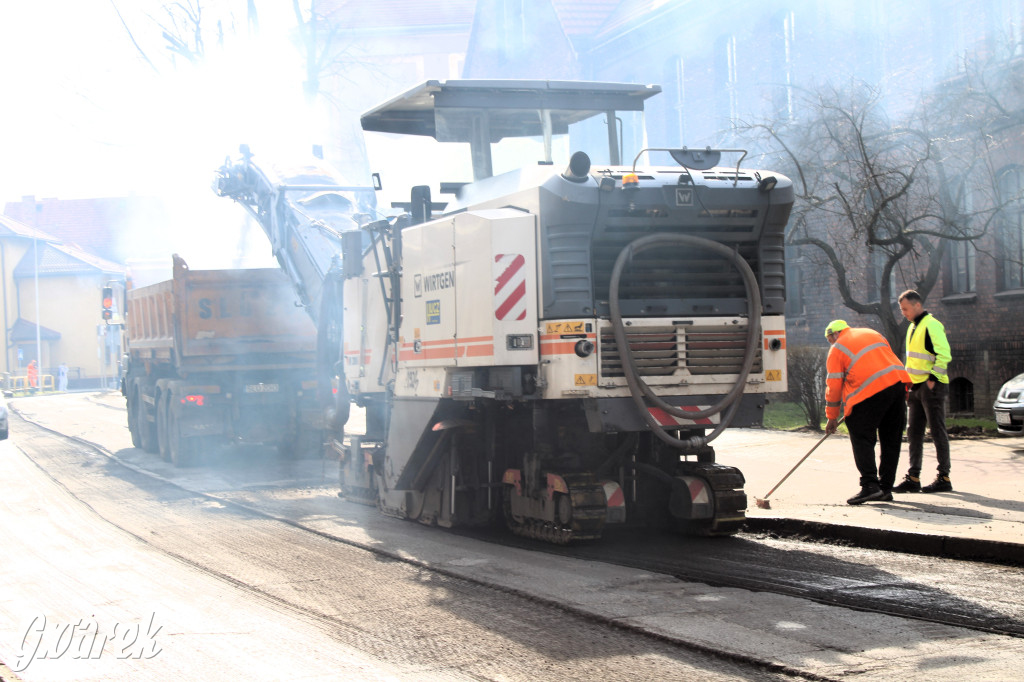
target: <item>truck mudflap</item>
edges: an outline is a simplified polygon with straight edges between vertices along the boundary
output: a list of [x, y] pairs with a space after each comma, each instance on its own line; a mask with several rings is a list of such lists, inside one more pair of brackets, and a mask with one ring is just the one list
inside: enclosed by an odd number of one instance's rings
[[668, 507], [677, 531], [692, 535], [713, 536], [733, 535], [744, 527], [747, 498], [743, 488], [746, 481], [738, 468], [717, 464], [689, 462], [682, 462], [677, 473]]
[[608, 505], [605, 484], [588, 474], [545, 474], [545, 487], [533, 495], [528, 494], [520, 469], [507, 469], [503, 476], [504, 502], [504, 514], [507, 527], [517, 535], [556, 544], [566, 544], [572, 541], [600, 538], [608, 515]]

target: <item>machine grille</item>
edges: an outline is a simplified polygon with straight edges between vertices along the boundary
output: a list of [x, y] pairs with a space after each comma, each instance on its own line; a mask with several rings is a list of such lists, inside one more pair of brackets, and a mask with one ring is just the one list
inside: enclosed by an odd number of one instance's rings
[[[699, 326], [678, 324], [674, 325], [627, 327], [626, 334], [640, 376], [671, 376], [676, 374], [694, 376], [736, 374], [740, 372], [746, 347], [746, 327], [737, 325]], [[612, 328], [606, 327], [601, 330], [600, 343], [601, 375], [605, 378], [623, 377], [622, 359]], [[760, 373], [762, 369], [760, 348], [758, 349], [751, 373]]]
[[[619, 295], [622, 300], [699, 300], [744, 299], [746, 291], [740, 273], [727, 260], [698, 249], [671, 246], [663, 249], [653, 250], [636, 256], [632, 264], [626, 268], [621, 281]], [[601, 299], [607, 299], [611, 273], [616, 258], [630, 240], [643, 235], [639, 233], [616, 240], [595, 244], [592, 253], [594, 271], [595, 289]], [[757, 273], [759, 267], [757, 243], [742, 243], [737, 245], [737, 249]]]

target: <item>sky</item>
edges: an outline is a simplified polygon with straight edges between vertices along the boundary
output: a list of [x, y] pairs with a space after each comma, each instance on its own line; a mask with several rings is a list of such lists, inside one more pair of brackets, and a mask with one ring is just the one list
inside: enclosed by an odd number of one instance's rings
[[[212, 261], [211, 255], [236, 250], [245, 213], [229, 200], [216, 197], [211, 189], [214, 171], [228, 155], [235, 157], [240, 143], [246, 142], [269, 158], [310, 149], [326, 129], [318, 115], [306, 109], [301, 89], [303, 76], [300, 55], [289, 41], [296, 24], [290, 1], [256, 0], [260, 15], [259, 35], [250, 36], [245, 23], [245, 0], [205, 0], [206, 18], [215, 13], [230, 20], [234, 10], [235, 32], [225, 41], [230, 49], [219, 49], [210, 35], [206, 59], [200, 67], [179, 59], [176, 66], [169, 60], [158, 22], [166, 22], [162, 0], [56, 0], [45, 2], [0, 0], [0, 88], [4, 103], [0, 110], [0, 205], [26, 197], [70, 199], [127, 196], [161, 196], [170, 203], [173, 238], [164, 234], [167, 248], [194, 254], [186, 260]], [[200, 267], [226, 267], [210, 263]]]

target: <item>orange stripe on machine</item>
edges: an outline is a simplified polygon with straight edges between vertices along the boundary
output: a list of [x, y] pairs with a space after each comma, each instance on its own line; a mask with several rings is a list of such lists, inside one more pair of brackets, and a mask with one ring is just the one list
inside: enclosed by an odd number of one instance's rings
[[[360, 363], [360, 350], [345, 350], [344, 353], [347, 365], [355, 365]], [[362, 354], [362, 364], [369, 364], [371, 361], [372, 353], [372, 349], [363, 349]]]
[[577, 334], [571, 335], [571, 338], [565, 338], [561, 335], [542, 335], [540, 339], [540, 351], [542, 355], [575, 355], [576, 344], [583, 339], [596, 341], [596, 333], [588, 333], [586, 334]]
[[402, 345], [399, 355], [399, 360], [406, 361], [431, 359], [453, 359], [459, 357], [489, 357], [494, 355], [493, 336], [481, 336], [456, 339], [449, 339], [425, 341], [420, 342], [420, 352], [415, 351], [416, 344], [407, 342]]

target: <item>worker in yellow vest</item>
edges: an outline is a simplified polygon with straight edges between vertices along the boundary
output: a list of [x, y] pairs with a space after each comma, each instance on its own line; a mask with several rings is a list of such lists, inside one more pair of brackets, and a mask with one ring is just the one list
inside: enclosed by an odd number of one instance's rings
[[[910, 322], [906, 338], [906, 368], [913, 382], [908, 398], [908, 420], [907, 435], [910, 467], [904, 481], [892, 490], [897, 493], [921, 492], [930, 493], [951, 491], [949, 441], [945, 423], [945, 404], [949, 391], [948, 366], [951, 360], [951, 351], [942, 323], [924, 309], [921, 295], [913, 289], [902, 293], [898, 299], [902, 314]], [[938, 475], [933, 483], [922, 487], [920, 479], [923, 456], [923, 442], [926, 423], [929, 428], [936, 451]]]

